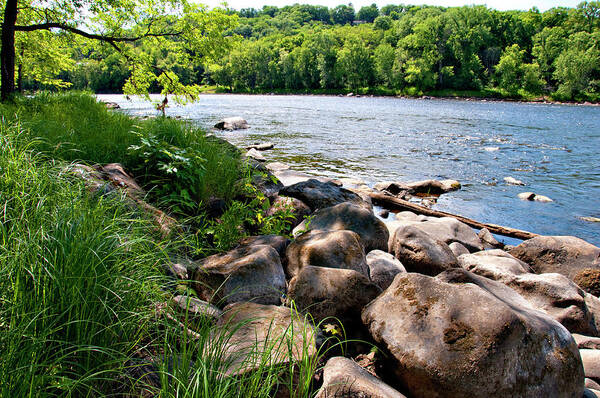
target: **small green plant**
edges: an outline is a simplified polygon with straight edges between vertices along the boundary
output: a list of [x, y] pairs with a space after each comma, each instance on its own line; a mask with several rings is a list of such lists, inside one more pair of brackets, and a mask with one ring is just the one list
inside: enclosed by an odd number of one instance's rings
[[193, 214], [198, 211], [198, 202], [201, 198], [200, 183], [204, 177], [206, 160], [199, 151], [189, 148], [181, 148], [160, 140], [155, 136], [137, 132], [140, 143], [129, 147], [130, 155], [138, 159], [140, 163], [137, 167], [137, 171], [142, 171], [146, 177], [146, 183], [152, 186], [152, 195], [165, 206], [176, 213]]

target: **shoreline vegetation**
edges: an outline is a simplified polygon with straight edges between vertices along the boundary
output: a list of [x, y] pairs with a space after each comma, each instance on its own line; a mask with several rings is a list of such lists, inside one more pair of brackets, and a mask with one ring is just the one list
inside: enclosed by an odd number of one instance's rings
[[[230, 90], [224, 87], [212, 86], [201, 86], [198, 94], [265, 95], [296, 95], [329, 96], [372, 97], [402, 98], [409, 99], [432, 99], [478, 101], [512, 102], [529, 103], [555, 104], [566, 105], [577, 105], [596, 106], [600, 105], [600, 100], [593, 101], [585, 100], [578, 101], [572, 100], [555, 100], [548, 96], [532, 97], [522, 97], [508, 96], [496, 91], [477, 91], [469, 90], [465, 91], [447, 90], [431, 91], [414, 95], [399, 93], [388, 92], [375, 89], [360, 89], [356, 91], [346, 90], [293, 90], [289, 91], [283, 90], [256, 90], [252, 91], [238, 90]], [[122, 93], [115, 93], [111, 95], [118, 95]]]
[[330, 179], [305, 176], [255, 160], [233, 145], [186, 122], [165, 117], [139, 119], [111, 110], [88, 93], [42, 94], [0, 104], [0, 352], [0, 396], [288, 397], [292, 398], [373, 395], [401, 398], [491, 396], [581, 396], [592, 393], [598, 376], [590, 370], [600, 358], [597, 341], [600, 336], [600, 249], [576, 237], [534, 236], [515, 247], [498, 242], [484, 227], [478, 232], [454, 218], [426, 216], [406, 211], [375, 216], [371, 197], [395, 202], [449, 193], [461, 187], [457, 180], [379, 183], [373, 189], [357, 181], [348, 189]]

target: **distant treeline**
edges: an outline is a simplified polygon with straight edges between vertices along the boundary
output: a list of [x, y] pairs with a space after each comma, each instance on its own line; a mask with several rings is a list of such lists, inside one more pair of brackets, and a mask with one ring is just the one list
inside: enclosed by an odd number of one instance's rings
[[[527, 98], [544, 95], [563, 100], [598, 100], [600, 96], [600, 2], [583, 2], [575, 8], [556, 7], [542, 13], [535, 8], [528, 11], [499, 11], [480, 6], [450, 7], [390, 5], [378, 9], [375, 4], [356, 10], [350, 5], [341, 5], [331, 9], [323, 6], [301, 5], [278, 7], [266, 6], [259, 10], [251, 8], [234, 11], [239, 17], [238, 26], [227, 34], [240, 37], [227, 56], [212, 64], [177, 65], [180, 79], [187, 82], [215, 84], [227, 90], [252, 92], [277, 91], [340, 91], [371, 92], [393, 94], [415, 94], [472, 90], [492, 95]], [[79, 89], [87, 88], [97, 92], [117, 92], [130, 72], [120, 59], [104, 48], [74, 53], [78, 67], [61, 76]], [[158, 54], [150, 48], [142, 49], [159, 63], [176, 63], [178, 58], [167, 52]]]

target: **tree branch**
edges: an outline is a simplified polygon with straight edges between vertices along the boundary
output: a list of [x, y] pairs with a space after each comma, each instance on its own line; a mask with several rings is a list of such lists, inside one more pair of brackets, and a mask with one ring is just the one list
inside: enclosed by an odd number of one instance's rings
[[109, 36], [90, 33], [63, 23], [53, 22], [49, 22], [47, 23], [28, 25], [16, 25], [15, 28], [16, 31], [28, 32], [38, 30], [49, 30], [55, 28], [65, 30], [78, 35], [91, 39], [109, 42], [109, 43], [126, 42], [134, 42], [146, 37], [169, 37], [181, 35], [183, 32], [150, 33], [150, 27], [144, 35], [132, 37]]

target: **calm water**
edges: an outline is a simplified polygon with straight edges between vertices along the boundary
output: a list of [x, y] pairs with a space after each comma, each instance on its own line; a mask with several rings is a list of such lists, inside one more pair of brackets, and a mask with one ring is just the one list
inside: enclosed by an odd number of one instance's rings
[[[357, 177], [371, 184], [384, 180], [405, 181], [451, 178], [461, 181], [463, 189], [441, 197], [435, 208], [469, 217], [480, 221], [499, 224], [547, 235], [575, 235], [600, 246], [600, 224], [579, 220], [580, 216], [600, 217], [600, 162], [598, 156], [600, 145], [600, 107], [472, 101], [294, 96], [205, 95], [196, 103], [180, 106], [170, 104], [168, 115], [191, 119], [200, 126], [209, 128], [222, 117], [243, 116], [251, 126], [249, 130], [217, 133], [237, 145], [270, 141], [275, 143], [275, 149], [264, 153], [269, 160], [286, 162], [295, 169], [333, 177]], [[117, 102], [133, 115], [157, 114], [151, 103], [137, 100], [128, 103], [123, 96], [100, 96], [104, 100]], [[518, 199], [517, 193], [530, 191], [553, 198], [553, 203], [526, 202]], [[527, 183], [526, 187], [506, 185], [502, 179], [510, 176]]]

